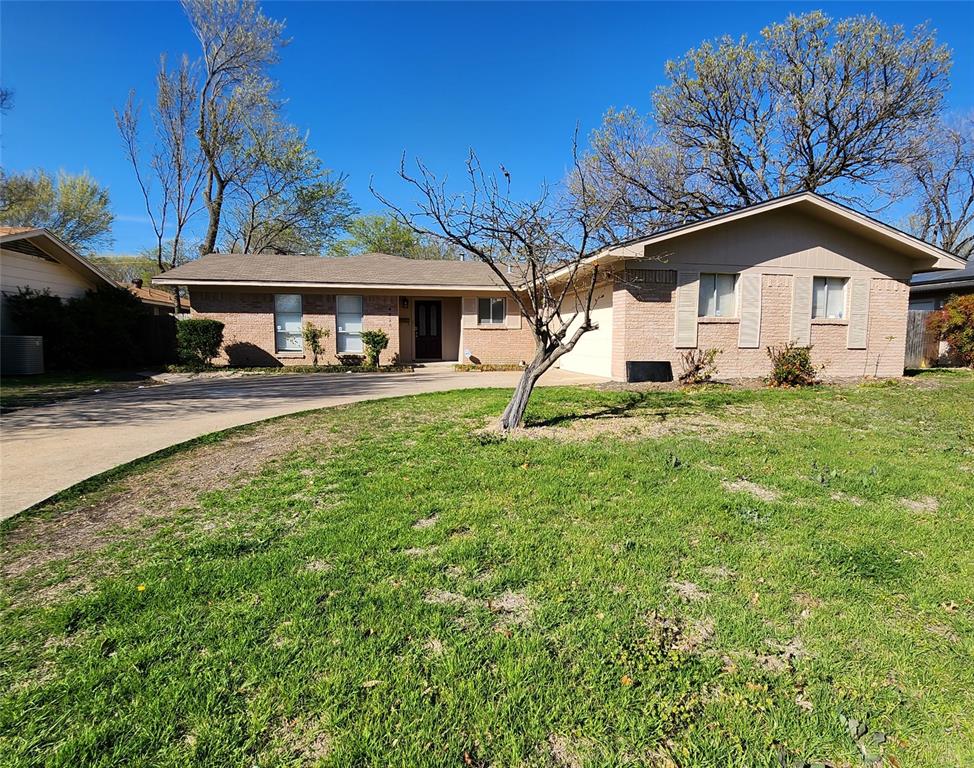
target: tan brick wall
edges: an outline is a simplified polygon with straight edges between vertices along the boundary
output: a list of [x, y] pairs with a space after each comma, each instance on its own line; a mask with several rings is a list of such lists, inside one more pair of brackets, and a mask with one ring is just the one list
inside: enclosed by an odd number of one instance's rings
[[526, 320], [522, 320], [521, 329], [495, 328], [463, 328], [461, 339], [461, 357], [466, 349], [471, 352], [472, 358], [484, 364], [517, 364], [531, 360], [535, 354], [535, 340]]
[[[307, 350], [301, 353], [280, 353], [275, 350], [274, 305], [274, 292], [259, 292], [225, 289], [219, 290], [191, 288], [192, 317], [216, 319], [224, 323], [224, 349], [221, 357], [224, 362], [245, 366], [306, 365], [313, 363], [311, 353]], [[399, 350], [398, 297], [393, 295], [363, 294], [363, 323], [366, 330], [382, 329], [390, 336], [389, 348], [381, 354], [380, 363], [390, 364]], [[323, 354], [319, 363], [336, 363], [336, 340], [335, 297], [334, 293], [310, 292], [301, 291], [303, 307], [303, 319], [329, 331], [329, 336], [323, 340]]]
[[[813, 363], [821, 368], [823, 377], [852, 377], [864, 375], [886, 377], [902, 375], [905, 352], [905, 339], [909, 290], [907, 281], [874, 276], [870, 281], [869, 319], [866, 349], [847, 349], [848, 323], [843, 321], [812, 321], [811, 339]], [[681, 372], [680, 351], [674, 347], [674, 317], [673, 288], [668, 301], [659, 300], [666, 293], [665, 286], [633, 282], [629, 272], [617, 281], [614, 294], [613, 378], [625, 378], [625, 360], [670, 361], [676, 377]], [[765, 348], [786, 343], [790, 336], [790, 312], [792, 297], [792, 274], [763, 274], [762, 279], [762, 303], [760, 348], [738, 349], [739, 321], [698, 321], [698, 349], [718, 348], [722, 350], [716, 360], [719, 378], [758, 377], [770, 374], [770, 362]]]

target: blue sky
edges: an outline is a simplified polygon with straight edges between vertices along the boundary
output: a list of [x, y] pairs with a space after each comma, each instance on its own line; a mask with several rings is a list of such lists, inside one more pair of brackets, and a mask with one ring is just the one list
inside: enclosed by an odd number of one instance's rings
[[[542, 179], [559, 180], [564, 174], [576, 122], [586, 136], [608, 107], [630, 104], [646, 111], [652, 90], [663, 81], [663, 64], [701, 42], [724, 34], [756, 36], [762, 27], [793, 12], [822, 8], [835, 17], [872, 12], [888, 22], [912, 26], [928, 19], [954, 53], [953, 86], [947, 97], [949, 108], [964, 112], [974, 107], [974, 55], [969, 42], [974, 23], [974, 3], [568, 3], [383, 3], [265, 2], [266, 13], [287, 20], [291, 41], [273, 75], [280, 83], [289, 119], [310, 133], [311, 142], [327, 165], [348, 175], [351, 194], [364, 211], [381, 209], [368, 190], [369, 178], [393, 199], [408, 202], [410, 194], [394, 177], [401, 153], [422, 157], [434, 170], [461, 174], [467, 149], [475, 147], [489, 167], [503, 161], [520, 193], [531, 194]], [[135, 252], [152, 241], [133, 175], [122, 153], [113, 118], [113, 108], [123, 104], [131, 87], [151, 102], [158, 54], [197, 53], [180, 6], [175, 2], [3, 2], [0, 6], [0, 80], [15, 91], [15, 107], [0, 124], [0, 159], [5, 169], [87, 170], [110, 189], [117, 217], [114, 252]]]

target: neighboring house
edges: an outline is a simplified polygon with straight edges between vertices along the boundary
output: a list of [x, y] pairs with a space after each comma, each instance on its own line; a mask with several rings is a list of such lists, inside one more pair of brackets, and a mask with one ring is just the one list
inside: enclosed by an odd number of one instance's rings
[[[777, 199], [606, 248], [588, 261], [604, 270], [592, 315], [599, 327], [582, 337], [575, 350], [558, 361], [562, 368], [625, 381], [679, 374], [681, 354], [690, 349], [718, 348], [719, 377], [765, 376], [771, 368], [765, 347], [793, 341], [813, 347], [812, 358], [831, 377], [903, 374], [909, 281], [915, 272], [962, 267], [963, 260], [862, 214], [808, 192]], [[496, 276], [480, 262], [419, 261], [378, 254], [338, 259], [303, 256], [211, 254], [152, 279], [155, 284], [188, 286], [194, 315], [224, 321], [227, 356], [232, 365], [288, 365], [308, 361], [301, 338], [301, 324], [310, 321], [331, 331], [325, 357], [361, 351], [361, 330], [383, 328], [391, 340], [382, 362], [444, 360], [497, 364], [522, 362], [534, 356], [533, 335]]]
[[[175, 314], [175, 307], [174, 298], [171, 292], [145, 287], [142, 279], [138, 278], [129, 283], [118, 282], [118, 285], [126, 289], [140, 300], [150, 311], [152, 315]], [[189, 302], [186, 298], [181, 298], [179, 314], [188, 314], [191, 310]]]
[[951, 296], [958, 295], [974, 294], [974, 259], [969, 258], [965, 266], [961, 269], [915, 274], [910, 285], [910, 294], [909, 309], [914, 310], [931, 310], [940, 309]]
[[10, 327], [10, 320], [6, 307], [6, 297], [17, 293], [20, 288], [29, 288], [39, 292], [46, 290], [64, 299], [81, 296], [87, 291], [105, 285], [116, 287], [115, 282], [72, 248], [46, 229], [25, 227], [0, 227], [0, 311], [3, 334], [8, 335], [17, 331]]

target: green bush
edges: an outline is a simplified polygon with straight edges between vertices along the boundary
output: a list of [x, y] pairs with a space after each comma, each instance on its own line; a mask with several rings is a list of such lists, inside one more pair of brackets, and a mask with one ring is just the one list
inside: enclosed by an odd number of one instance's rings
[[816, 383], [816, 372], [811, 360], [811, 346], [801, 346], [792, 341], [780, 347], [768, 346], [767, 351], [772, 363], [772, 371], [768, 380], [769, 386], [784, 387], [796, 387], [809, 386]]
[[928, 324], [941, 340], [946, 341], [948, 345], [948, 353], [951, 359], [964, 366], [974, 368], [974, 294], [961, 296], [952, 296], [943, 308], [930, 316]]
[[388, 347], [389, 343], [389, 336], [382, 330], [362, 331], [361, 338], [366, 350], [366, 357], [367, 365], [373, 367], [378, 366], [379, 362], [380, 353]]
[[309, 321], [304, 324], [302, 333], [303, 339], [312, 353], [313, 357], [313, 366], [318, 366], [319, 357], [322, 353], [322, 340], [330, 336], [330, 330], [319, 327]]
[[177, 323], [177, 347], [180, 361], [189, 366], [205, 367], [219, 352], [223, 339], [224, 323], [215, 320], [194, 318], [181, 320]]
[[45, 365], [48, 370], [62, 370], [100, 368], [127, 368], [144, 364], [150, 351], [144, 345], [146, 322], [152, 318], [142, 302], [127, 290], [104, 286], [96, 290], [89, 290], [82, 296], [65, 300], [50, 294], [49, 290], [37, 291], [28, 288], [19, 288], [17, 294], [6, 297], [11, 321], [18, 334], [43, 336]]

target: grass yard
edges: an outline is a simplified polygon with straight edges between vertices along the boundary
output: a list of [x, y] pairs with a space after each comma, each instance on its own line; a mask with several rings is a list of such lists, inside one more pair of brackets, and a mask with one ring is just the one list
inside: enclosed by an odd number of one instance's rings
[[97, 372], [67, 373], [50, 373], [28, 376], [4, 376], [0, 381], [0, 407], [3, 411], [40, 405], [91, 394], [97, 390], [104, 391], [130, 388], [148, 383], [145, 378], [131, 372]]
[[974, 759], [974, 374], [943, 371], [904, 381], [797, 392], [709, 387], [684, 393], [557, 389], [538, 391], [525, 435], [505, 441], [484, 428], [505, 404], [505, 392], [480, 390], [353, 405], [248, 427], [116, 474], [0, 528], [4, 590], [0, 602], [0, 766], [609, 766], [971, 766]]

